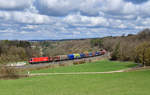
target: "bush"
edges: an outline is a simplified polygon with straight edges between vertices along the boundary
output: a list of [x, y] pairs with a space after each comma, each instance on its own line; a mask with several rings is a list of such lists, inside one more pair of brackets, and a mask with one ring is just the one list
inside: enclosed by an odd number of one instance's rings
[[81, 61], [74, 61], [73, 64], [75, 65], [87, 63], [83, 60]]
[[19, 78], [18, 70], [14, 69], [16, 68], [5, 66], [1, 66], [0, 69], [0, 78], [6, 78], [4, 79], [9, 78], [14, 79]]

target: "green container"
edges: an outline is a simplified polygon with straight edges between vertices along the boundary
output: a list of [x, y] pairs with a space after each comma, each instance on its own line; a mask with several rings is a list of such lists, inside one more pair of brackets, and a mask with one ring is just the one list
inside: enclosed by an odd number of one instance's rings
[[73, 54], [74, 56], [74, 58], [79, 59], [77, 58], [81, 58], [81, 57], [79, 53]]

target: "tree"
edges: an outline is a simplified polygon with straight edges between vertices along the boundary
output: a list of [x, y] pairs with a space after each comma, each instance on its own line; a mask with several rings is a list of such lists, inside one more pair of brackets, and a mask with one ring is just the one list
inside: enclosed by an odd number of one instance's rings
[[117, 60], [119, 57], [119, 53], [120, 45], [120, 41], [115, 47], [115, 48], [112, 53], [111, 56], [111, 60]]
[[91, 46], [93, 47], [97, 46], [97, 47], [101, 48], [103, 44], [102, 45], [103, 41], [102, 39], [92, 39], [91, 42]]
[[141, 62], [143, 66], [145, 66], [150, 65], [150, 43], [148, 42], [144, 42], [140, 44], [136, 47], [136, 54], [139, 61], [140, 62]]

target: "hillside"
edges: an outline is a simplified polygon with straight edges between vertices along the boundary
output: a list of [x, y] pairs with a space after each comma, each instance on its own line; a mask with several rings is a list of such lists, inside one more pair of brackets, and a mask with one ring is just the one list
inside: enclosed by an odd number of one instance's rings
[[91, 44], [91, 39], [86, 39], [84, 40], [76, 40], [60, 41], [51, 42], [53, 41], [41, 42], [40, 43], [40, 44], [43, 50], [43, 56], [50, 56], [61, 55], [65, 54], [78, 53], [85, 52], [96, 51], [100, 49], [97, 47], [92, 47]]
[[[27, 61], [32, 57], [49, 56], [64, 55], [64, 54], [79, 53], [86, 52], [97, 51], [103, 48], [104, 49], [105, 49], [112, 54], [112, 60], [132, 61], [143, 63], [145, 61], [141, 61], [141, 59], [143, 59], [138, 57], [142, 55], [140, 55], [145, 46], [141, 48], [141, 46], [144, 42], [146, 44], [148, 48], [146, 50], [147, 53], [150, 51], [149, 49], [150, 39], [150, 29], [146, 29], [142, 31], [135, 35], [132, 35], [130, 34], [126, 36], [122, 35], [123, 36], [109, 37], [100, 38], [90, 39], [82, 39], [72, 40], [44, 41], [7, 41], [9, 40], [0, 41], [0, 63], [5, 63], [23, 61]], [[150, 60], [149, 54], [147, 54], [146, 58], [144, 55], [144, 58], [150, 62], [149, 60]], [[138, 48], [139, 46], [139, 50]]]

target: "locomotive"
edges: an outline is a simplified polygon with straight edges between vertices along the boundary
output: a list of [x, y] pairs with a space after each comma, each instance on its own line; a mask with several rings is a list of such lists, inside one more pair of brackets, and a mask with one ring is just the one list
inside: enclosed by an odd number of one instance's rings
[[100, 51], [85, 53], [78, 53], [65, 55], [61, 55], [52, 57], [40, 57], [30, 58], [29, 63], [32, 64], [40, 63], [53, 62], [59, 61], [70, 60], [78, 59], [91, 57], [103, 55], [106, 53], [106, 50], [100, 50]]

